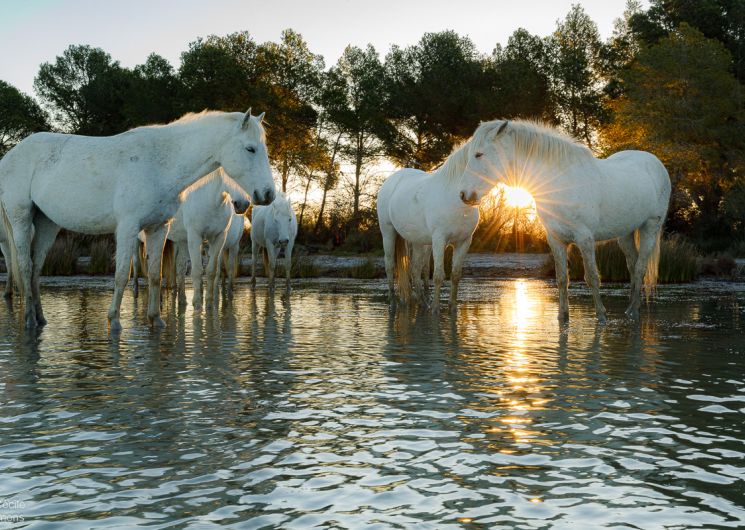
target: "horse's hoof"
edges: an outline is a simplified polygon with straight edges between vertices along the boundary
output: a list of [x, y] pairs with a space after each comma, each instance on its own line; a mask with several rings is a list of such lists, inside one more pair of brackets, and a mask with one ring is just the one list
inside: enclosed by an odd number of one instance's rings
[[121, 332], [122, 331], [122, 327], [120, 323], [119, 319], [111, 319], [109, 323], [109, 329], [112, 334], [116, 334]]
[[150, 319], [151, 323], [151, 326], [156, 329], [162, 329], [166, 327], [165, 323], [160, 316], [156, 316]]
[[36, 322], [37, 320], [37, 325], [41, 327], [45, 326], [47, 324], [47, 320], [42, 316], [37, 316]]
[[638, 309], [630, 308], [628, 308], [625, 312], [626, 317], [630, 319], [635, 321], [639, 319], [639, 313]]
[[605, 314], [600, 314], [602, 315], [598, 315], [597, 318], [598, 324], [603, 325], [604, 325], [607, 323], [607, 319]]

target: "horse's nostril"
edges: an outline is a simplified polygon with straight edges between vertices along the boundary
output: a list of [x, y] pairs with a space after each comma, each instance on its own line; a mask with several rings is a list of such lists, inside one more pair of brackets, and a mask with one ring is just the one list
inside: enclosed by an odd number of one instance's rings
[[461, 191], [460, 193], [460, 197], [462, 201], [463, 202], [467, 202], [466, 194], [465, 191]]

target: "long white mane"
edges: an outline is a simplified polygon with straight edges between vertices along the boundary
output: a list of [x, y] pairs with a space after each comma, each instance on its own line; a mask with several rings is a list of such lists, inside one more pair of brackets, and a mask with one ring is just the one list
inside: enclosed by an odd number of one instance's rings
[[[528, 159], [547, 164], [558, 165], [595, 159], [592, 151], [569, 135], [542, 121], [517, 119], [509, 121], [505, 133], [513, 134], [514, 142], [514, 152], [511, 156], [522, 161]], [[495, 121], [484, 122], [478, 127], [471, 140], [474, 145], [480, 145], [487, 140], [487, 135], [504, 124], [504, 120], [493, 120]]]
[[[219, 121], [232, 121], [239, 124], [244, 118], [246, 114], [239, 112], [227, 112], [211, 110], [204, 110], [200, 112], [190, 112], [166, 124], [154, 124], [137, 127], [130, 131], [136, 131], [140, 129], [167, 128], [176, 128], [189, 125]], [[262, 143], [266, 143], [266, 132], [260, 120], [253, 117], [249, 121], [247, 126], [249, 133]]]
[[456, 147], [446, 159], [440, 167], [436, 169], [433, 173], [451, 182], [455, 182], [461, 179], [466, 168], [470, 151], [470, 147], [471, 141], [469, 140]]

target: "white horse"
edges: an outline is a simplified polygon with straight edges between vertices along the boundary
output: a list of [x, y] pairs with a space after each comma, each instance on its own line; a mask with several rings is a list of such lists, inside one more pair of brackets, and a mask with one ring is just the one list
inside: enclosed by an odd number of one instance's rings
[[245, 214], [236, 214], [233, 216], [223, 249], [220, 271], [221, 275], [224, 273], [223, 280], [227, 279], [227, 284], [228, 294], [232, 295], [236, 277], [238, 273], [240, 244], [243, 234], [249, 231], [251, 226], [250, 222]]
[[248, 195], [231, 179], [223, 171], [219, 170], [198, 183], [189, 190], [189, 194], [174, 218], [168, 238], [174, 242], [177, 286], [180, 300], [185, 298], [185, 288], [184, 281], [189, 261], [191, 261], [191, 274], [193, 285], [192, 305], [197, 311], [202, 307], [202, 252], [203, 242], [207, 241], [209, 245], [209, 257], [206, 269], [207, 280], [206, 285], [205, 302], [207, 306], [213, 305], [218, 299], [217, 293], [219, 285], [219, 267], [223, 248], [235, 214], [245, 212], [251, 203]]
[[288, 199], [283, 193], [279, 192], [273, 202], [268, 206], [253, 206], [251, 225], [252, 257], [252, 284], [255, 285], [256, 279], [256, 262], [259, 250], [262, 250], [265, 271], [269, 279], [270, 288], [274, 288], [274, 278], [277, 259], [284, 254], [284, 261], [286, 276], [286, 288], [290, 288], [291, 264], [291, 256], [298, 228], [295, 214]]
[[572, 243], [578, 246], [583, 258], [586, 282], [591, 290], [598, 319], [603, 322], [607, 316], [599, 294], [600, 281], [595, 258], [595, 242], [616, 239], [625, 255], [631, 278], [631, 301], [625, 315], [638, 319], [642, 282], [648, 291], [656, 284], [658, 271], [661, 231], [667, 212], [671, 189], [670, 179], [664, 166], [654, 155], [641, 151], [621, 151], [605, 159], [596, 159], [590, 150], [554, 128], [536, 122], [518, 121], [492, 121], [481, 124], [472, 138], [473, 148], [464, 177], [463, 200], [477, 201], [494, 186], [495, 180], [513, 186], [520, 186], [532, 193], [536, 203], [537, 213], [547, 231], [549, 244], [554, 257], [560, 300], [559, 319], [568, 320], [568, 298], [567, 247]]
[[[408, 303], [412, 293], [411, 283], [413, 279], [416, 296], [423, 302], [422, 271], [429, 268], [430, 248], [434, 260], [433, 289], [433, 311], [439, 311], [440, 293], [445, 276], [444, 261], [445, 248], [449, 245], [453, 245], [450, 300], [451, 311], [456, 309], [459, 282], [462, 276], [462, 267], [479, 219], [478, 205], [463, 202], [459, 194], [463, 188], [462, 178], [472, 146], [467, 142], [455, 150], [438, 169], [431, 173], [409, 168], [396, 171], [384, 182], [377, 195], [377, 212], [384, 245], [386, 271], [390, 300], [395, 301], [395, 280], [398, 279], [399, 295], [403, 303]], [[412, 251], [407, 253], [407, 241]]]
[[140, 127], [112, 137], [90, 137], [51, 133], [35, 133], [19, 143], [0, 160], [0, 197], [6, 229], [12, 236], [11, 255], [24, 298], [26, 327], [31, 328], [45, 323], [39, 296], [39, 275], [46, 255], [60, 228], [91, 234], [115, 233], [117, 242], [114, 296], [108, 314], [111, 331], [120, 331], [120, 305], [139, 231], [144, 229], [151, 254], [148, 265], [149, 291], [148, 318], [153, 325], [164, 326], [160, 316], [160, 296], [161, 256], [170, 221], [180, 205], [182, 191], [207, 174], [221, 166], [251, 195], [257, 204], [267, 204], [273, 200], [275, 189], [267, 153], [261, 115], [255, 118], [250, 111], [246, 113], [205, 112], [187, 115], [167, 125]]

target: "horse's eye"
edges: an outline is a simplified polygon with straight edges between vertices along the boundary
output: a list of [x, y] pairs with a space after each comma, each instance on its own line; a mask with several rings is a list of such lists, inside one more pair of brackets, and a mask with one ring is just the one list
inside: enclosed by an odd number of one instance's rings
[[475, 158], [480, 158], [482, 157], [484, 153], [482, 152], [478, 152], [476, 153], [475, 154]]
[[256, 151], [254, 147], [252, 146], [248, 146], [250, 147], [246, 147], [246, 150], [251, 153], [255, 153]]

